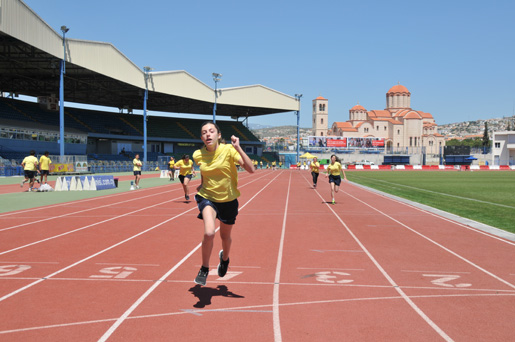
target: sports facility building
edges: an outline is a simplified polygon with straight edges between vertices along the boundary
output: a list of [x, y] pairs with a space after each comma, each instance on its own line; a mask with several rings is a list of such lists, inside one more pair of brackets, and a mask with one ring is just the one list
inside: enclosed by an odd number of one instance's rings
[[[141, 152], [145, 134], [148, 133], [147, 152], [152, 159], [152, 154], [177, 153], [188, 153], [201, 146], [199, 135], [201, 120], [182, 119], [180, 113], [212, 115], [216, 100], [216, 118], [227, 117], [217, 121], [225, 138], [235, 134], [241, 138], [242, 147], [251, 154], [260, 156], [262, 152], [261, 142], [241, 123], [250, 117], [298, 110], [300, 104], [294, 97], [261, 85], [250, 85], [228, 88], [213, 89], [185, 71], [153, 71], [147, 67], [138, 67], [111, 43], [66, 38], [67, 27], [61, 27], [62, 34], [51, 27], [21, 0], [0, 0], [0, 141], [0, 156], [8, 158], [17, 154], [25, 154], [33, 148], [39, 153], [47, 150], [53, 155], [59, 151], [60, 126], [63, 122], [59, 106], [61, 63], [65, 59], [65, 70], [63, 86], [64, 101], [74, 103], [112, 107], [114, 112], [95, 111], [68, 107], [64, 108], [64, 122], [65, 154], [118, 155], [121, 151], [134, 153]], [[144, 104], [149, 111], [160, 112], [164, 116], [147, 116], [146, 125], [142, 114], [134, 114], [134, 110], [144, 110]], [[20, 96], [36, 97], [38, 104], [19, 100]], [[145, 102], [145, 94], [148, 90], [148, 98]], [[170, 113], [179, 113], [174, 118]]]

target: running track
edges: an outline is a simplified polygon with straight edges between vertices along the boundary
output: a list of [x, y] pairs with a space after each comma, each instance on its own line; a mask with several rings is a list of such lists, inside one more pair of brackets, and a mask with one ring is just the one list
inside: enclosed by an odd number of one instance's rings
[[[0, 341], [327, 341], [505, 341], [513, 339], [515, 312], [515, 243], [470, 228], [411, 206], [389, 199], [345, 182], [334, 206], [326, 203], [330, 198], [326, 178], [322, 176], [317, 190], [312, 189], [308, 171], [259, 171], [252, 175], [240, 174], [240, 214], [234, 229], [230, 270], [224, 279], [211, 274], [205, 287], [195, 286], [193, 280], [200, 265], [200, 243], [203, 231], [194, 202], [185, 203], [179, 183], [37, 209], [0, 214]], [[217, 235], [211, 263], [215, 273], [221, 243]], [[193, 180], [190, 190], [195, 188], [199, 180]]]

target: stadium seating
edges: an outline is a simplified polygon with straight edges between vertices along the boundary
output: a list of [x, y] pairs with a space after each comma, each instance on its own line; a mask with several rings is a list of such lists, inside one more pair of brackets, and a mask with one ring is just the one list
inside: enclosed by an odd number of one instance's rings
[[[73, 128], [86, 133], [90, 132], [94, 133], [137, 136], [143, 136], [143, 120], [142, 115], [105, 112], [66, 107], [64, 111], [65, 117], [65, 126]], [[156, 137], [180, 139], [199, 139], [202, 120], [177, 118], [149, 115], [147, 119], [147, 137]], [[0, 103], [0, 123], [2, 118], [52, 126], [58, 128], [60, 124], [59, 112], [42, 110], [37, 103], [1, 98]], [[241, 141], [260, 141], [241, 122], [231, 121], [216, 121], [222, 132], [222, 137], [229, 142], [232, 135], [238, 136]]]

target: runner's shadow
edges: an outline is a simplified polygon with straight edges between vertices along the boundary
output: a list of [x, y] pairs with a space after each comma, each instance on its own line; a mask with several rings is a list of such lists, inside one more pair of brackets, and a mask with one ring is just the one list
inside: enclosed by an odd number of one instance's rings
[[203, 308], [207, 305], [211, 305], [211, 301], [212, 297], [217, 296], [229, 297], [236, 298], [246, 298], [243, 296], [238, 295], [228, 290], [227, 286], [223, 285], [218, 285], [217, 288], [204, 287], [197, 285], [189, 289], [189, 290], [193, 295], [199, 299], [197, 303], [192, 306], [198, 308]]

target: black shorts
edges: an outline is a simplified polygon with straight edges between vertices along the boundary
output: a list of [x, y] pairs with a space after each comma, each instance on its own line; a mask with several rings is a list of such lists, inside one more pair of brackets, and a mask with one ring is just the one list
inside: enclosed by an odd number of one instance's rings
[[40, 170], [40, 173], [43, 177], [45, 175], [49, 175], [49, 170]]
[[333, 175], [329, 175], [329, 183], [335, 183], [335, 185], [340, 186], [341, 182], [341, 176], [339, 175], [335, 176]]
[[24, 170], [24, 172], [25, 178], [29, 179], [33, 179], [35, 177], [36, 171]]
[[185, 176], [183, 175], [179, 175], [179, 179], [182, 184], [184, 184], [184, 179], [187, 178], [191, 180], [192, 176], [192, 174], [190, 174]]
[[135, 171], [133, 172], [135, 176], [137, 175], [141, 175], [141, 171]]
[[202, 212], [205, 207], [208, 206], [212, 207], [216, 213], [216, 217], [219, 221], [228, 225], [234, 225], [238, 211], [239, 204], [237, 199], [233, 200], [234, 201], [219, 203], [210, 201], [197, 194], [194, 199], [197, 201], [197, 205], [200, 212], [198, 216], [199, 219], [203, 219]]

